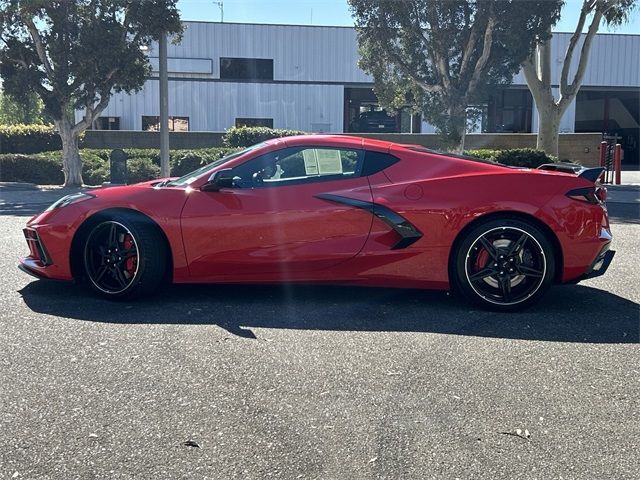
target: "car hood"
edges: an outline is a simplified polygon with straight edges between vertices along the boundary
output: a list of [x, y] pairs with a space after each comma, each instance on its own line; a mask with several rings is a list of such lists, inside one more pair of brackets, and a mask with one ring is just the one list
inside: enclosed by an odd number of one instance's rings
[[101, 187], [85, 189], [81, 192], [87, 194], [92, 198], [57, 209], [47, 210], [29, 219], [28, 224], [68, 221], [69, 216], [84, 218], [99, 211], [114, 208], [135, 210], [153, 217], [155, 212], [166, 211], [172, 211], [181, 209], [187, 197], [187, 191], [183, 188], [156, 188], [156, 186], [165, 179], [157, 179], [129, 185], [106, 185]]

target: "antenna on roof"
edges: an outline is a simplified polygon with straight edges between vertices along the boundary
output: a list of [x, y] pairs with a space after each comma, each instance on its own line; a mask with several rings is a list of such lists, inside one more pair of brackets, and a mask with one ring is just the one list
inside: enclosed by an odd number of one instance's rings
[[221, 23], [224, 23], [224, 8], [223, 1], [214, 1], [213, 3], [219, 7], [220, 8], [221, 16]]

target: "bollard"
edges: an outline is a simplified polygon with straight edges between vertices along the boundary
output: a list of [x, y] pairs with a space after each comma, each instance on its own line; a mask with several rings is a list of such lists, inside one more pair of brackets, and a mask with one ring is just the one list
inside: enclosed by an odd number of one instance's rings
[[110, 155], [110, 182], [112, 185], [123, 184], [127, 184], [127, 162], [128, 156], [123, 150], [119, 149], [113, 149]]
[[600, 145], [600, 166], [606, 168], [606, 159], [608, 144], [606, 141], [602, 141]]
[[615, 147], [614, 165], [615, 177], [615, 184], [620, 186], [621, 182], [621, 144], [616, 144]]

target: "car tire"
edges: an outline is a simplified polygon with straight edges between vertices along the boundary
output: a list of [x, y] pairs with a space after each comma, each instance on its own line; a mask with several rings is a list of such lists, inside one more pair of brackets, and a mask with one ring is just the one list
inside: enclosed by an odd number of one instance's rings
[[553, 284], [556, 270], [554, 248], [546, 234], [534, 223], [524, 220], [505, 217], [490, 220], [480, 223], [464, 234], [457, 246], [452, 267], [452, 278], [455, 289], [469, 300], [485, 308], [497, 311], [511, 311], [523, 309], [537, 302]]
[[154, 292], [164, 280], [167, 266], [166, 257], [166, 243], [158, 227], [145, 217], [132, 215], [118, 215], [100, 218], [89, 230], [85, 237], [82, 256], [86, 282], [92, 290], [103, 297], [116, 300], [132, 299]]

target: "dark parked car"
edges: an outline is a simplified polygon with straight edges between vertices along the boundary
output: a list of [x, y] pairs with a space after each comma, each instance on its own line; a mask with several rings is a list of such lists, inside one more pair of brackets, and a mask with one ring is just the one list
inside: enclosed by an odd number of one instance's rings
[[391, 117], [385, 111], [369, 111], [361, 113], [357, 119], [353, 122], [352, 129], [353, 131], [363, 133], [392, 133], [397, 131], [395, 117]]

